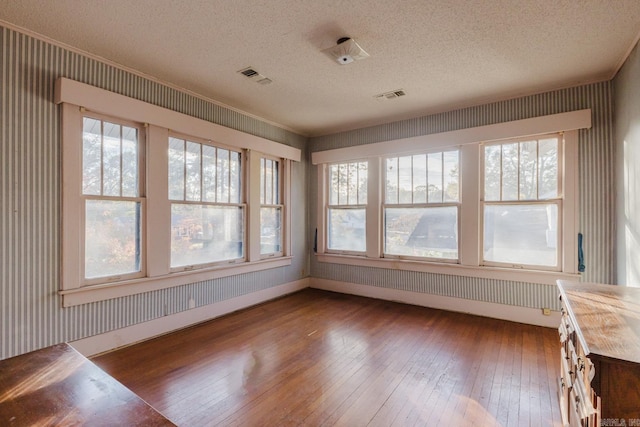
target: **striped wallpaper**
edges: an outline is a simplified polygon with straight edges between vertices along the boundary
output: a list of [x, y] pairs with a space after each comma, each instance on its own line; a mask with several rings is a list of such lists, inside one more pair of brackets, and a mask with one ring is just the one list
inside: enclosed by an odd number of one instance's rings
[[[585, 236], [585, 280], [609, 282], [613, 279], [612, 129], [611, 83], [607, 82], [556, 91], [311, 139], [309, 145], [304, 137], [154, 81], [57, 46], [0, 26], [0, 359], [64, 341], [71, 341], [139, 323], [187, 309], [189, 297], [201, 306], [297, 280], [309, 273], [309, 246], [315, 225], [315, 177], [308, 161], [309, 149], [316, 151], [446, 131], [586, 108], [593, 109], [593, 129], [580, 131], [580, 228]], [[154, 292], [62, 309], [59, 296], [60, 190], [59, 110], [53, 103], [53, 83], [62, 76], [302, 149], [304, 162], [292, 165], [293, 264], [288, 267], [191, 284]], [[550, 286], [318, 263], [311, 256], [311, 275], [315, 277], [527, 307], [557, 307], [555, 289]]]
[[[582, 281], [614, 283], [614, 203], [613, 174], [614, 148], [612, 130], [612, 82], [603, 82], [457, 110], [310, 139], [311, 151], [320, 151], [443, 132], [589, 108], [592, 112], [592, 128], [579, 131], [579, 230], [583, 233], [586, 271], [582, 275]], [[312, 276], [333, 280], [455, 297], [534, 308], [548, 307], [559, 310], [555, 286], [541, 285], [474, 278], [321, 263], [312, 258]], [[311, 179], [311, 204], [317, 200], [315, 180]], [[315, 207], [312, 207], [310, 223], [315, 224]]]
[[[292, 266], [187, 285], [155, 292], [63, 309], [59, 298], [60, 222], [60, 113], [53, 101], [54, 81], [62, 76], [252, 134], [302, 149], [305, 158], [306, 138], [156, 82], [40, 40], [0, 26], [0, 359], [65, 341], [71, 341], [150, 320], [187, 309], [189, 300], [192, 296], [198, 307], [297, 280], [308, 274], [308, 247], [304, 237], [308, 226], [304, 215], [293, 217], [292, 244], [294, 258]], [[293, 163], [292, 208], [294, 212], [306, 210], [306, 163]]]

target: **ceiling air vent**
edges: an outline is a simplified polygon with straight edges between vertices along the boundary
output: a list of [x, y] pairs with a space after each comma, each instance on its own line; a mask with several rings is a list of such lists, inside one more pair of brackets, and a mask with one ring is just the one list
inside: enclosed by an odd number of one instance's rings
[[272, 83], [272, 80], [263, 75], [262, 75], [257, 71], [251, 67], [248, 67], [238, 71], [238, 73], [242, 74], [247, 77], [262, 85], [266, 85]]
[[397, 90], [391, 91], [380, 94], [374, 96], [375, 99], [382, 101], [388, 99], [393, 99], [407, 95], [406, 94], [406, 93], [403, 89], [399, 89]]

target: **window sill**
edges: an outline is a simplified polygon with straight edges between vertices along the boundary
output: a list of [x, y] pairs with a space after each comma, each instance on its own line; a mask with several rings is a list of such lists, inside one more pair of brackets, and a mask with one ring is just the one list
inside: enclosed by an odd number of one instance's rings
[[232, 265], [219, 266], [197, 270], [177, 272], [162, 276], [144, 278], [112, 283], [88, 286], [80, 288], [58, 291], [62, 298], [62, 307], [68, 307], [159, 290], [197, 282], [259, 271], [291, 265], [292, 258], [291, 256]]
[[422, 272], [489, 279], [515, 281], [520, 282], [555, 285], [557, 279], [575, 281], [580, 279], [580, 274], [571, 273], [517, 269], [483, 266], [469, 266], [457, 264], [430, 262], [407, 260], [375, 258], [368, 258], [357, 256], [326, 254], [315, 254], [318, 262], [398, 270]]

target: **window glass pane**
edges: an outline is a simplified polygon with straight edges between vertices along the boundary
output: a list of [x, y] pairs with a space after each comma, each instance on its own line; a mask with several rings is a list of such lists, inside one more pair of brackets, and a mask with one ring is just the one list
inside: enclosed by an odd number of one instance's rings
[[457, 207], [452, 206], [448, 207], [418, 208], [385, 208], [385, 254], [405, 256], [437, 258], [458, 259]]
[[261, 254], [268, 254], [282, 252], [282, 232], [281, 225], [282, 213], [280, 207], [262, 207], [260, 211], [261, 231], [260, 242]]
[[388, 204], [398, 204], [398, 158], [387, 158], [386, 165], [386, 183], [385, 202]]
[[364, 252], [366, 249], [365, 222], [365, 209], [349, 209], [331, 208], [328, 213], [328, 249], [335, 250], [353, 251]]
[[185, 161], [186, 169], [186, 177], [185, 200], [192, 201], [201, 201], [201, 144], [195, 143], [187, 140], [186, 145]]
[[459, 155], [458, 151], [443, 152], [444, 172], [444, 202], [459, 202]]
[[263, 204], [273, 204], [273, 160], [266, 160], [264, 171], [261, 175], [264, 180], [264, 198]]
[[502, 189], [501, 200], [518, 200], [518, 143], [502, 144]]
[[489, 261], [519, 265], [557, 266], [558, 208], [557, 204], [519, 204], [515, 205], [484, 205], [484, 260]]
[[348, 204], [348, 192], [349, 194], [348, 188], [349, 184], [348, 175], [348, 163], [338, 165], [338, 173], [339, 177], [338, 178], [339, 182], [338, 193], [338, 204], [344, 205]]
[[443, 183], [442, 152], [437, 153], [428, 153], [428, 203], [441, 203], [443, 200]]
[[202, 180], [203, 194], [202, 201], [215, 202], [216, 190], [215, 186], [216, 180], [216, 148], [208, 145], [202, 144]]
[[104, 122], [103, 127], [103, 172], [103, 185], [102, 194], [109, 196], [121, 196], [121, 154], [120, 125], [108, 122]]
[[101, 122], [100, 120], [84, 117], [83, 122], [83, 194], [88, 195], [101, 195], [101, 175], [102, 167], [101, 163], [102, 151]]
[[528, 141], [519, 143], [519, 200], [537, 200], [537, 179], [538, 175], [537, 170], [538, 165], [537, 146], [537, 141]]
[[348, 163], [348, 191], [347, 200], [349, 205], [354, 205], [358, 204], [358, 192], [359, 186], [358, 167], [358, 163]]
[[124, 126], [122, 128], [122, 196], [127, 197], [137, 197], [139, 185], [138, 182], [138, 130], [135, 128]]
[[279, 172], [280, 170], [278, 161], [273, 161], [273, 177], [274, 175], [273, 186], [274, 186], [273, 191], [272, 203], [277, 204], [281, 203], [279, 181], [280, 183], [279, 176]]
[[338, 205], [338, 197], [340, 185], [340, 178], [339, 169], [338, 165], [331, 165], [329, 168], [329, 205]]
[[171, 225], [172, 229], [171, 252], [171, 267], [212, 263], [220, 261], [240, 259], [244, 257], [243, 246], [243, 234], [244, 212], [241, 207], [229, 206], [224, 207], [218, 206], [173, 203], [171, 209]]
[[134, 273], [140, 271], [141, 233], [141, 206], [139, 202], [123, 201], [86, 200], [85, 211], [85, 278], [89, 279]]
[[500, 200], [501, 188], [501, 146], [499, 145], [484, 146], [484, 200], [489, 201], [496, 201]]
[[168, 175], [169, 199], [174, 200], [184, 200], [184, 175], [185, 171], [184, 167], [185, 163], [185, 140], [169, 137], [168, 164]]
[[329, 205], [351, 205], [366, 204], [367, 198], [367, 182], [368, 166], [367, 162], [352, 162], [348, 163], [343, 163], [329, 166]]
[[229, 155], [230, 166], [229, 181], [229, 203], [241, 203], [241, 161], [239, 152], [231, 151]]
[[399, 204], [408, 204], [412, 203], [412, 169], [411, 156], [404, 156], [398, 158], [398, 178], [399, 200]]
[[424, 153], [420, 155], [413, 155], [413, 203], [427, 203], [427, 157]]
[[224, 149], [218, 149], [217, 170], [217, 182], [216, 186], [217, 196], [217, 202], [224, 203], [229, 203], [229, 185], [230, 163], [229, 151]]
[[558, 138], [552, 138], [550, 139], [539, 140], [539, 199], [550, 199], [558, 197]]

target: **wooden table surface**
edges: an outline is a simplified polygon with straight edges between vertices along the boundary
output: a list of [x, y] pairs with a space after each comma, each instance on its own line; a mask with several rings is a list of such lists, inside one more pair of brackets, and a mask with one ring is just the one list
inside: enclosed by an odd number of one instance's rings
[[569, 316], [573, 318], [574, 324], [579, 325], [578, 337], [585, 351], [593, 357], [598, 357], [640, 364], [640, 288], [590, 283], [577, 283], [559, 280], [558, 285], [562, 298], [568, 302]]
[[0, 361], [0, 426], [54, 426], [66, 425], [115, 426], [174, 426], [174, 424], [163, 416], [130, 390], [103, 371], [67, 344], [60, 344], [54, 346]]

